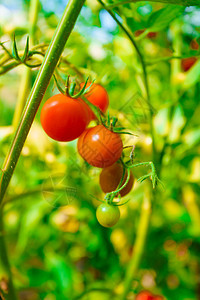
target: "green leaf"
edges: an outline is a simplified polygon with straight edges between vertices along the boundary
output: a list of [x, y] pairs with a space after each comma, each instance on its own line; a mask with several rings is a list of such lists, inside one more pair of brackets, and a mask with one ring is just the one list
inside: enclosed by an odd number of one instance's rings
[[21, 59], [22, 62], [25, 62], [27, 60], [29, 53], [29, 36], [27, 36], [26, 44], [23, 56]]
[[171, 6], [169, 5], [157, 11], [152, 14], [151, 15], [148, 21], [148, 32], [149, 30], [154, 31], [158, 31], [162, 30], [168, 26], [172, 21], [182, 14], [185, 8], [184, 7], [176, 6]]
[[14, 34], [14, 39], [13, 43], [12, 54], [14, 58], [18, 61], [20, 61], [20, 58], [18, 54], [18, 51], [16, 41], [15, 36]]

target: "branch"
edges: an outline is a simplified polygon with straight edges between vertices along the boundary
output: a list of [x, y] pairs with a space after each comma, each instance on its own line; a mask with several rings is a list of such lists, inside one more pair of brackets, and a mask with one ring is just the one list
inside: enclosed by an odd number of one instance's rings
[[[174, 5], [189, 6], [200, 6], [200, 0], [168, 0], [151, 0], [151, 2], [162, 3], [170, 4]], [[106, 8], [110, 9], [124, 4], [130, 3], [145, 2], [142, 0], [127, 0], [123, 1], [119, 1], [115, 3], [106, 5]]]

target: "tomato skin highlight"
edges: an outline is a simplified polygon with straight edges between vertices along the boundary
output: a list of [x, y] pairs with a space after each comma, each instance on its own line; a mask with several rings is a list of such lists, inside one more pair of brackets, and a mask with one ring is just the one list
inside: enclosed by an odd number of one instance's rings
[[99, 223], [103, 226], [108, 228], [114, 226], [118, 221], [120, 217], [120, 212], [118, 206], [114, 206], [110, 204], [107, 203], [103, 203], [99, 206], [98, 207], [96, 212], [96, 216]]
[[197, 60], [197, 58], [195, 57], [188, 57], [190, 58], [185, 58], [181, 60], [181, 64], [182, 70], [186, 72], [187, 71], [194, 65]]
[[79, 153], [85, 161], [86, 161], [91, 165], [95, 167], [104, 168], [110, 166], [116, 162], [121, 156], [123, 150], [123, 146], [121, 138], [118, 134], [111, 131], [102, 125], [98, 125], [88, 129], [84, 131], [82, 135], [79, 137], [77, 145]]
[[42, 126], [47, 135], [53, 139], [57, 141], [65, 142], [74, 140], [80, 136], [86, 128], [89, 122], [89, 116], [88, 111], [85, 104], [82, 99], [73, 99], [70, 97], [62, 94], [58, 94], [53, 96], [47, 100], [42, 108], [40, 118]]
[[136, 300], [154, 300], [154, 296], [148, 291], [142, 291], [138, 294], [137, 295], [135, 299]]
[[[90, 102], [96, 106], [104, 113], [105, 113], [109, 105], [109, 99], [107, 91], [101, 85], [93, 83], [93, 84], [90, 89], [90, 90], [85, 96], [89, 102]], [[88, 108], [90, 114], [90, 118], [91, 120], [95, 120], [97, 118], [89, 107]], [[91, 83], [87, 83], [86, 88], [88, 88], [89, 87]], [[81, 89], [84, 85], [84, 83], [81, 83], [80, 85]]]
[[[112, 165], [109, 167], [103, 169], [100, 174], [99, 181], [101, 188], [104, 193], [109, 193], [115, 190], [118, 186], [120, 182], [123, 175], [123, 167], [121, 163], [117, 163], [116, 161], [116, 163]], [[121, 196], [122, 197], [128, 194], [131, 190], [133, 186], [134, 180], [133, 174], [131, 170], [130, 172], [130, 176], [129, 180], [127, 184], [119, 193]], [[127, 169], [123, 180], [122, 185], [125, 183], [127, 176]]]

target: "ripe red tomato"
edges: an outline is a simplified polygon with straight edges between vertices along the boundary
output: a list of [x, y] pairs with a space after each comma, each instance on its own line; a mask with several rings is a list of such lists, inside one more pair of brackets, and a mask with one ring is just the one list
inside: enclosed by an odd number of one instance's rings
[[115, 225], [118, 221], [120, 217], [120, 212], [118, 206], [114, 206], [110, 204], [106, 203], [102, 203], [97, 209], [96, 214], [97, 219], [100, 224], [105, 227], [111, 227]]
[[102, 125], [98, 125], [96, 126], [85, 130], [78, 140], [78, 151], [81, 156], [85, 160], [91, 165], [96, 167], [103, 168], [110, 166], [116, 162], [121, 156], [123, 150], [123, 146], [121, 138], [118, 134], [111, 131]]
[[71, 141], [77, 138], [82, 134], [89, 122], [89, 117], [88, 110], [85, 104], [82, 99], [73, 99], [70, 97], [62, 94], [58, 94], [53, 96], [47, 100], [42, 108], [40, 117], [42, 126], [44, 130], [47, 134], [49, 136], [53, 139], [59, 141]]
[[137, 293], [136, 300], [154, 300], [154, 296], [148, 291], [141, 291], [138, 295]]
[[189, 58], [185, 58], [181, 60], [181, 64], [182, 70], [186, 72], [187, 71], [194, 65], [197, 60], [197, 58], [195, 57], [191, 57]]
[[[108, 107], [109, 103], [108, 93], [107, 92], [101, 85], [97, 84], [93, 84], [89, 91], [85, 96], [87, 99], [89, 101], [96, 106], [99, 107], [102, 112], [105, 113]], [[90, 108], [88, 107], [90, 114], [90, 116], [91, 120], [97, 119], [96, 118], [94, 114]], [[84, 83], [81, 83], [80, 85], [81, 89], [84, 85]], [[90, 86], [89, 85], [92, 83], [87, 83], [86, 88]]]
[[[101, 188], [104, 193], [108, 193], [114, 191], [118, 186], [121, 180], [123, 173], [123, 167], [121, 163], [117, 163], [116, 161], [116, 163], [112, 165], [109, 167], [103, 169], [100, 174], [99, 181]], [[128, 194], [131, 190], [133, 186], [134, 181], [134, 177], [133, 176], [132, 171], [130, 171], [130, 176], [129, 180], [127, 184], [119, 193], [121, 196], [122, 197]], [[127, 176], [127, 170], [126, 170], [122, 185], [125, 183]]]
[[161, 296], [154, 296], [153, 300], [163, 300], [163, 297]]

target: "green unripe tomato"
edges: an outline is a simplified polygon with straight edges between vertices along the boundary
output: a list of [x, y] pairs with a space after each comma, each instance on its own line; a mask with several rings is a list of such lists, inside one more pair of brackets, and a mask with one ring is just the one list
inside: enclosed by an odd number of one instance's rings
[[97, 219], [100, 224], [105, 227], [111, 227], [115, 225], [118, 221], [120, 217], [120, 212], [118, 206], [115, 206], [107, 203], [103, 203], [97, 208], [96, 215]]

